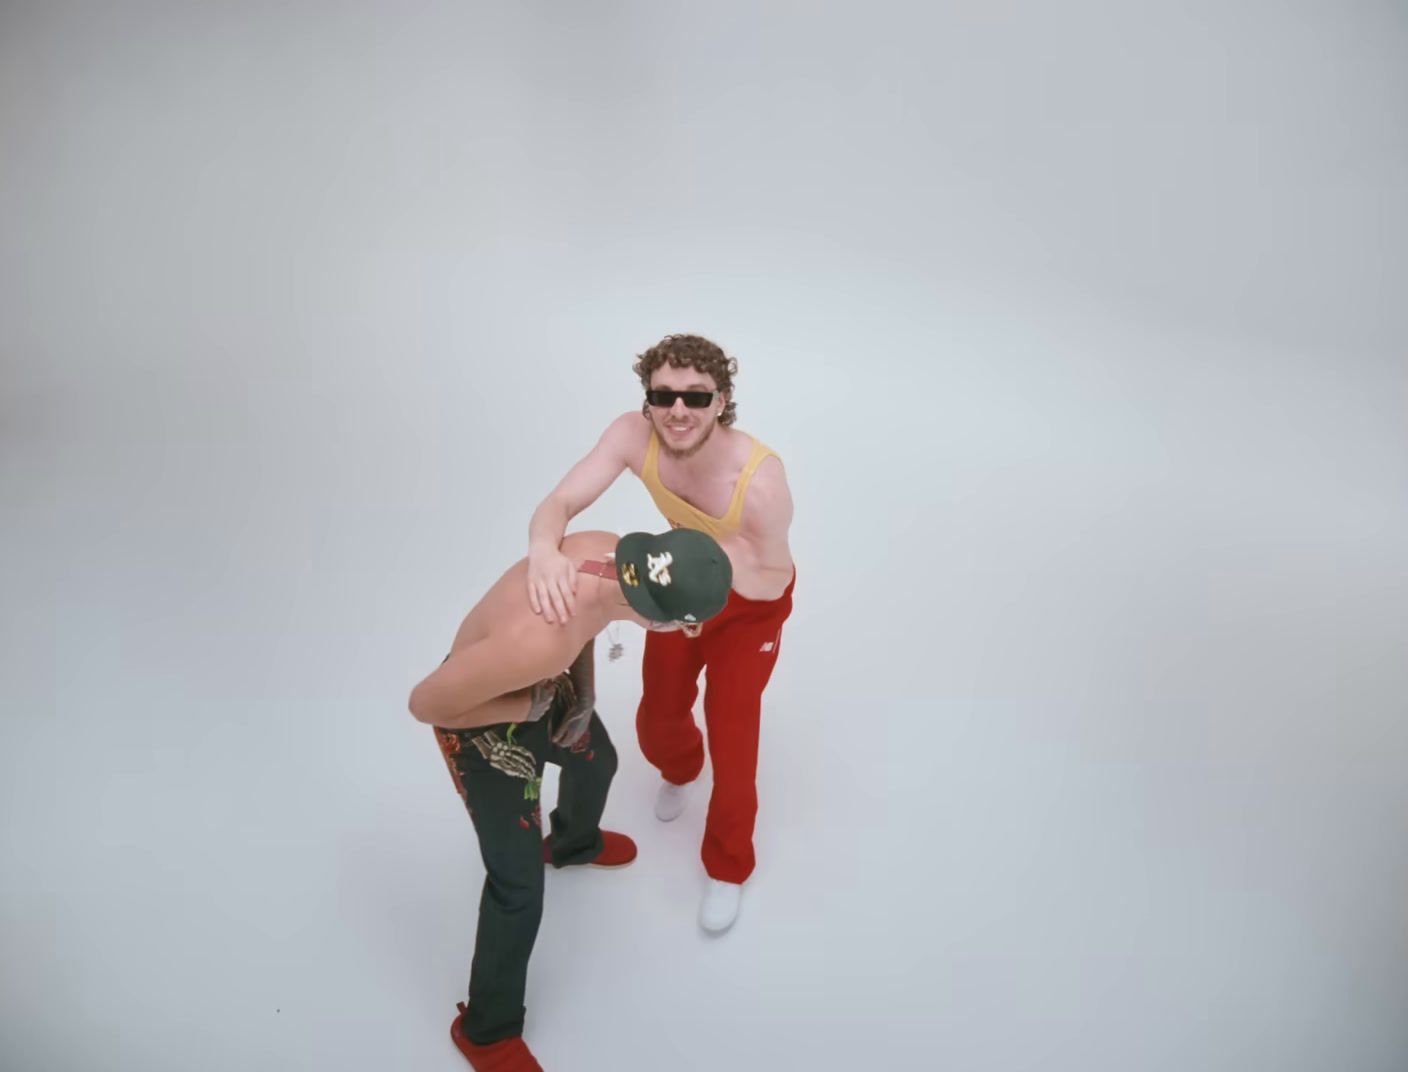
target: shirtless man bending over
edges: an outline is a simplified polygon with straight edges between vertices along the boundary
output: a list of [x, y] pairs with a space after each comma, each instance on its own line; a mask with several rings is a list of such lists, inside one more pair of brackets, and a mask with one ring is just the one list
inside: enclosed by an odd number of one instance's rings
[[[509, 568], [465, 618], [443, 663], [412, 690], [409, 705], [414, 718], [432, 725], [452, 777], [474, 823], [486, 871], [467, 1001], [451, 1025], [452, 1039], [474, 1068], [488, 1072], [542, 1072], [522, 1039], [527, 968], [541, 918], [545, 861], [556, 867], [585, 864], [608, 867], [626, 865], [637, 855], [631, 838], [599, 828], [617, 756], [594, 707], [592, 651], [595, 636], [609, 621], [630, 620], [658, 633], [694, 633], [726, 604], [732, 576], [729, 560], [715, 541], [698, 532], [634, 533], [620, 539], [608, 532], [577, 532], [562, 540], [562, 553], [583, 578], [577, 589], [577, 613], [569, 627], [550, 624], [532, 612], [521, 596], [527, 573], [526, 559]], [[545, 762], [558, 764], [562, 771], [549, 837], [543, 838], [538, 798]]]

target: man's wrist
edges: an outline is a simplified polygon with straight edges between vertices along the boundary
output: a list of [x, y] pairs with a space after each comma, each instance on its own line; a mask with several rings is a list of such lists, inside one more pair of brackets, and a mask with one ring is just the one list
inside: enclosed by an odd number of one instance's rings
[[545, 555], [551, 554], [559, 550], [560, 542], [541, 538], [530, 541], [528, 554], [530, 558], [540, 558]]

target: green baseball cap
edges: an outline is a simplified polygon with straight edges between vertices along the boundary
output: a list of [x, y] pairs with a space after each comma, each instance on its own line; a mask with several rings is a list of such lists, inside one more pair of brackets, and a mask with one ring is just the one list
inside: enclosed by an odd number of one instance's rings
[[618, 581], [629, 606], [642, 616], [652, 621], [701, 623], [719, 613], [727, 602], [732, 580], [731, 562], [717, 541], [702, 531], [680, 527], [657, 535], [637, 531], [621, 537], [616, 547], [615, 560]]

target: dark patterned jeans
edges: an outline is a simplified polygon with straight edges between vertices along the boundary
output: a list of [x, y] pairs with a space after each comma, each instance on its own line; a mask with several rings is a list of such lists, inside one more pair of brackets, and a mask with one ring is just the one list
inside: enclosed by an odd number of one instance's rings
[[544, 882], [544, 852], [539, 795], [545, 762], [556, 763], [561, 769], [557, 807], [551, 812], [549, 846], [554, 867], [590, 862], [601, 852], [603, 843], [599, 823], [618, 761], [615, 750], [596, 712], [582, 738], [569, 750], [553, 745], [549, 736], [563, 713], [556, 703], [547, 715], [533, 723], [501, 724], [464, 730], [433, 729], [455, 782], [473, 820], [486, 873], [480, 904], [464, 1029], [471, 1042], [485, 1044], [523, 1034], [527, 969], [542, 914]]

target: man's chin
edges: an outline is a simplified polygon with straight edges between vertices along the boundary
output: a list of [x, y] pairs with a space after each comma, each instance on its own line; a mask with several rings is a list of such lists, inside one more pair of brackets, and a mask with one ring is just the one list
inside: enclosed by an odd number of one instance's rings
[[675, 460], [683, 460], [695, 455], [705, 444], [712, 433], [713, 428], [710, 424], [696, 440], [683, 448], [673, 446], [669, 437], [657, 428], [657, 437], [665, 454]]

